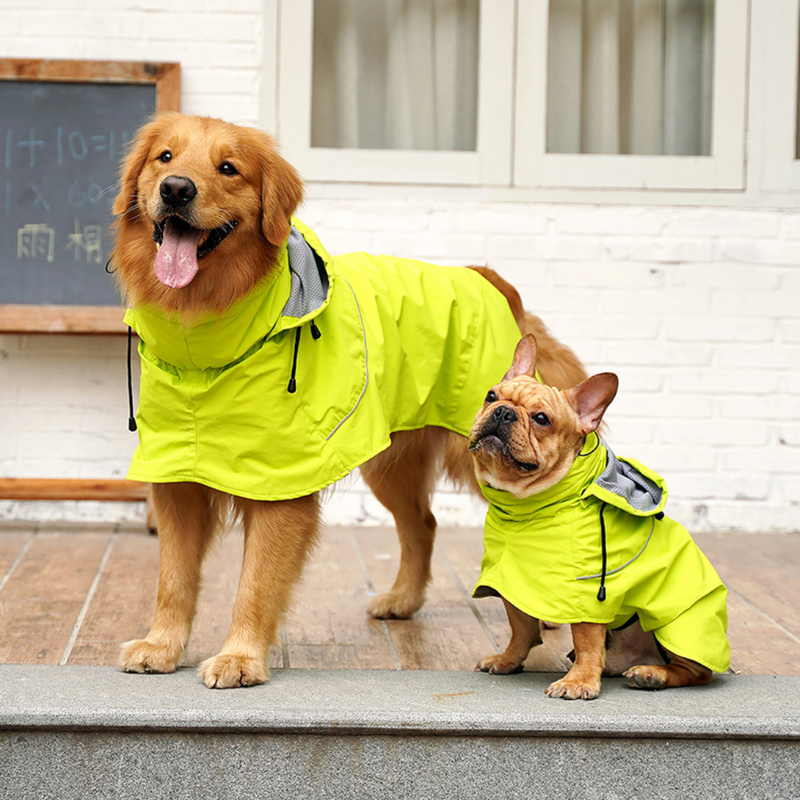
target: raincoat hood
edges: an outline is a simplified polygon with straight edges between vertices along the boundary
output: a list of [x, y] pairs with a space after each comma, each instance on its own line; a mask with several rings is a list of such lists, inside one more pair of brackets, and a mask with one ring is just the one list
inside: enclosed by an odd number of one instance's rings
[[434, 425], [467, 435], [486, 388], [500, 380], [520, 335], [506, 299], [474, 270], [433, 266], [412, 260], [355, 253], [331, 258], [312, 231], [296, 220], [271, 275], [231, 309], [188, 326], [155, 308], [139, 306], [126, 312], [126, 322], [138, 333], [142, 369], [137, 422], [140, 440], [127, 477], [148, 482], [193, 481], [239, 496], [260, 500], [280, 500], [307, 495], [335, 482], [388, 446], [392, 432]]
[[474, 596], [500, 595], [530, 616], [558, 623], [595, 622], [619, 629], [637, 615], [644, 631], [653, 631], [664, 647], [721, 673], [729, 667], [730, 651], [727, 636], [726, 590], [717, 574], [683, 526], [663, 515], [668, 493], [663, 478], [637, 461], [618, 457], [592, 433], [565, 477], [547, 490], [522, 499], [484, 485], [480, 487], [489, 504], [484, 531], [484, 554]]

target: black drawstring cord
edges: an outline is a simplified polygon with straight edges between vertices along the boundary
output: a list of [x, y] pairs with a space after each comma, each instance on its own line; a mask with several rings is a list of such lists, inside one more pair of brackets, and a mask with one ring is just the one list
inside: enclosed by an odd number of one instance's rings
[[[298, 325], [296, 332], [292, 368], [290, 379], [287, 389], [288, 393], [295, 393], [297, 388], [296, 375], [300, 338], [302, 327]], [[321, 332], [313, 320], [310, 321], [310, 326], [312, 337], [315, 341], [321, 338]]]
[[290, 379], [287, 390], [290, 393], [296, 393], [296, 372], [300, 338], [301, 332], [301, 328], [299, 325], [296, 330], [295, 344], [294, 346], [293, 361]]
[[606, 592], [605, 585], [607, 566], [607, 556], [606, 531], [603, 513], [606, 506], [606, 502], [602, 502], [600, 509], [601, 541], [602, 560], [601, 581], [599, 590], [597, 596], [598, 601], [603, 602], [606, 598]]
[[129, 411], [128, 430], [134, 433], [137, 429], [137, 426], [134, 411], [132, 383], [132, 329], [128, 325], [127, 358], [127, 375], [128, 391]]

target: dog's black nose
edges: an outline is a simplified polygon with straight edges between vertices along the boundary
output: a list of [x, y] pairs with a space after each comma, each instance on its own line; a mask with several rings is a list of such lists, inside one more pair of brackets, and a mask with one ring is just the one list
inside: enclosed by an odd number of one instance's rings
[[507, 406], [500, 406], [493, 411], [492, 418], [493, 422], [498, 425], [505, 424], [509, 424], [518, 420], [515, 410]]
[[197, 186], [189, 179], [184, 177], [174, 176], [169, 176], [162, 181], [159, 188], [160, 195], [165, 204], [173, 208], [178, 208], [186, 206], [197, 194]]

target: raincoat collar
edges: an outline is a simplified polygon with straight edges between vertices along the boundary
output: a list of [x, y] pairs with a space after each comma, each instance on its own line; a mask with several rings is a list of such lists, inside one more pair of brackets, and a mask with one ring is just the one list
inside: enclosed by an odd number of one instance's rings
[[497, 516], [522, 520], [552, 512], [561, 504], [594, 498], [603, 503], [614, 506], [635, 516], [651, 516], [663, 513], [668, 494], [665, 481], [659, 475], [633, 459], [619, 459], [595, 433], [589, 433], [579, 454], [565, 476], [558, 483], [542, 492], [523, 498], [518, 498], [507, 492], [481, 484], [480, 489]]
[[179, 369], [223, 369], [237, 363], [262, 345], [264, 341], [287, 329], [298, 327], [318, 316], [329, 303], [334, 281], [328, 270], [330, 258], [315, 236], [296, 219], [289, 236], [279, 251], [274, 271], [244, 298], [223, 313], [202, 318], [190, 326], [183, 326], [176, 315], [151, 306], [140, 306], [126, 313], [125, 321], [147, 342], [150, 353], [160, 362]]

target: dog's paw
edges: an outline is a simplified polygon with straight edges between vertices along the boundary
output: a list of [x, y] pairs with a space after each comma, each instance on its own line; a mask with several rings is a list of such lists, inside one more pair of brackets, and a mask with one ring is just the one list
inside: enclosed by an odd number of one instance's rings
[[565, 678], [554, 682], [545, 690], [545, 694], [551, 697], [567, 699], [572, 700], [577, 699], [590, 700], [595, 699], [599, 696], [600, 690], [600, 681], [590, 680], [568, 680]]
[[377, 619], [410, 619], [422, 606], [424, 602], [424, 595], [420, 596], [410, 593], [392, 591], [377, 595], [367, 604], [367, 615]]
[[269, 673], [265, 661], [261, 659], [233, 654], [220, 654], [205, 661], [198, 667], [198, 673], [207, 687], [220, 689], [252, 686], [264, 683], [269, 679]]
[[146, 640], [133, 640], [125, 643], [120, 647], [119, 666], [124, 672], [139, 673], [170, 673], [174, 672], [182, 652], [182, 648], [162, 643], [151, 642]]
[[522, 672], [524, 666], [524, 662], [520, 662], [503, 654], [494, 654], [479, 661], [476, 667], [476, 671], [488, 672], [490, 674], [510, 674]]
[[632, 667], [624, 672], [623, 675], [627, 680], [627, 685], [634, 688], [649, 689], [660, 689], [665, 687], [667, 682], [664, 667], [639, 665]]

